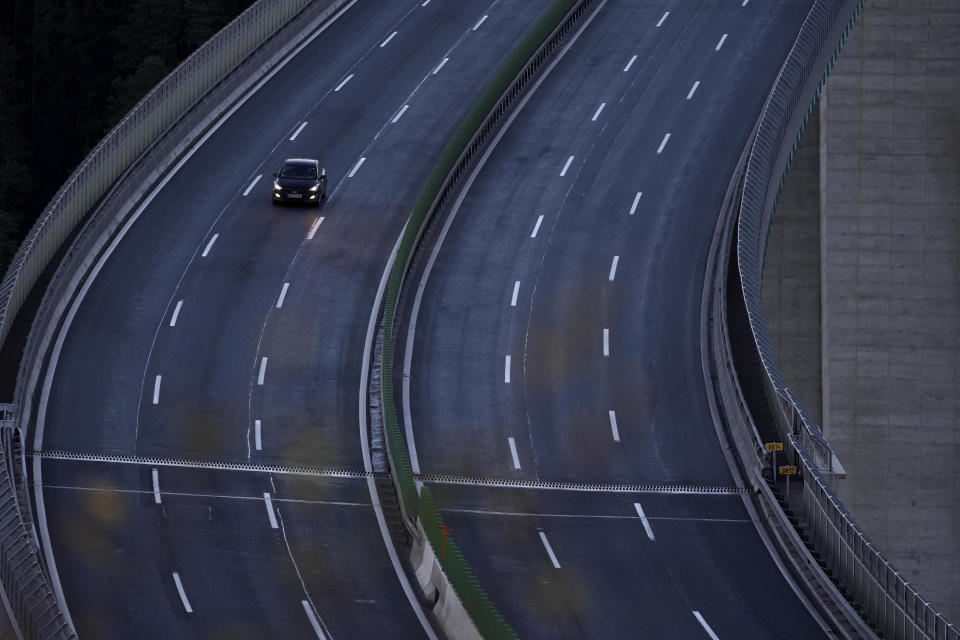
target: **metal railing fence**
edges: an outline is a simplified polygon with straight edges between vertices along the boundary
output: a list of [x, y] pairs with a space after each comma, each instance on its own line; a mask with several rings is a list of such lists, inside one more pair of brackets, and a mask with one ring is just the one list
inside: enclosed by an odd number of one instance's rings
[[[543, 65], [564, 41], [593, 0], [555, 0], [504, 63], [460, 124], [441, 154], [418, 197], [403, 231], [387, 282], [380, 326], [381, 336], [380, 356], [381, 360], [380, 394], [389, 463], [403, 516], [409, 530], [418, 536], [415, 522], [418, 517], [428, 540], [436, 555], [442, 517], [427, 486], [417, 492], [409, 455], [400, 424], [394, 395], [393, 374], [394, 325], [400, 293], [425, 231], [442, 208], [487, 141]], [[441, 561], [444, 572], [482, 636], [489, 639], [512, 639], [518, 637], [496, 609], [489, 597], [474, 577], [466, 560], [453, 538], [446, 538], [446, 559]]]
[[778, 433], [786, 445], [785, 455], [799, 469], [803, 490], [799, 517], [813, 544], [839, 582], [839, 587], [861, 607], [861, 614], [888, 638], [960, 640], [960, 633], [893, 568], [855, 522], [827, 480], [840, 465], [820, 429], [798, 398], [790, 391], [778, 365], [761, 307], [762, 269], [770, 225], [788, 171], [803, 132], [828, 75], [863, 6], [863, 0], [816, 0], [783, 66], [761, 116], [745, 175], [739, 213], [736, 256], [749, 323], [760, 362], [765, 396]]

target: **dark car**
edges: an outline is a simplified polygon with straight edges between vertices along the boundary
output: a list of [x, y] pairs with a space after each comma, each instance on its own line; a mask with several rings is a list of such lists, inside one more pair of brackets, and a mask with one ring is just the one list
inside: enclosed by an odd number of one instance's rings
[[327, 191], [327, 178], [325, 169], [320, 168], [318, 160], [313, 159], [287, 159], [283, 163], [279, 171], [274, 173], [274, 179], [272, 202], [275, 204], [283, 202], [291, 202], [312, 204], [319, 206], [320, 202], [326, 199]]

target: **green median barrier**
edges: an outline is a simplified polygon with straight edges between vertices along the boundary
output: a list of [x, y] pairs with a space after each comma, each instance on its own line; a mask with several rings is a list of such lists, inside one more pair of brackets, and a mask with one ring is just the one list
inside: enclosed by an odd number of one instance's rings
[[429, 488], [423, 487], [418, 495], [408, 449], [400, 425], [394, 396], [393, 329], [400, 291], [412, 256], [449, 176], [466, 168], [468, 160], [464, 155], [476, 135], [494, 109], [507, 110], [500, 103], [501, 99], [521, 73], [533, 74], [526, 65], [572, 9], [584, 0], [556, 0], [513, 51], [464, 118], [441, 153], [417, 199], [403, 232], [390, 272], [385, 293], [382, 323], [383, 333], [381, 352], [381, 396], [389, 459], [405, 515], [411, 521], [419, 517], [423, 530], [452, 586], [482, 635], [488, 639], [517, 639], [517, 635], [506, 623], [476, 579], [462, 552], [448, 535], [444, 548], [443, 521]]

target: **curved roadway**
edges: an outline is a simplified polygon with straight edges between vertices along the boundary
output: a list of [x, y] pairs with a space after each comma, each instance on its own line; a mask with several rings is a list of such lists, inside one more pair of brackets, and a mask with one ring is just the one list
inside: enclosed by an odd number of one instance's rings
[[[361, 0], [344, 12], [220, 125], [152, 198], [103, 263], [59, 336], [44, 382], [35, 447], [44, 450], [38, 510], [47, 520], [50, 548], [68, 606], [81, 638], [344, 638], [425, 637], [428, 621], [388, 555], [368, 489], [358, 412], [361, 358], [368, 316], [388, 254], [440, 149], [493, 73], [550, 2], [546, 0]], [[318, 157], [330, 175], [331, 199], [319, 210], [270, 206], [271, 174], [285, 157]], [[258, 471], [253, 465], [301, 465], [349, 472], [308, 476]], [[248, 464], [234, 471], [210, 467], [209, 461]], [[79, 460], [85, 453], [113, 459]], [[152, 464], [145, 457], [181, 462]]]
[[[811, 0], [672, 0], [644, 3], [608, 0], [533, 95], [477, 175], [435, 255], [418, 313], [410, 359], [408, 412], [419, 472], [481, 478], [481, 486], [452, 481], [432, 485], [448, 524], [494, 602], [524, 638], [816, 638], [826, 634], [775, 565], [736, 490], [712, 490], [734, 485], [710, 413], [700, 353], [700, 304], [707, 258], [724, 192], [771, 84], [811, 4]], [[576, 491], [548, 485], [560, 481], [594, 484]], [[526, 488], [505, 487], [499, 480], [526, 481]]]

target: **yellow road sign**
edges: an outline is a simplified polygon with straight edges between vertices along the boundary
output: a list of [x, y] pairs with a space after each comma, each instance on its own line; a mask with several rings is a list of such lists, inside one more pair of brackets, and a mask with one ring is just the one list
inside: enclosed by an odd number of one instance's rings
[[766, 451], [783, 451], [783, 442], [772, 442], [770, 443], [766, 443], [765, 446]]
[[798, 470], [796, 466], [789, 466], [783, 465], [785, 466], [779, 466], [779, 473], [782, 475], [794, 475], [798, 473]]

